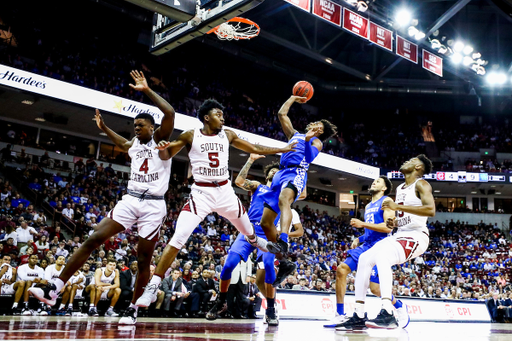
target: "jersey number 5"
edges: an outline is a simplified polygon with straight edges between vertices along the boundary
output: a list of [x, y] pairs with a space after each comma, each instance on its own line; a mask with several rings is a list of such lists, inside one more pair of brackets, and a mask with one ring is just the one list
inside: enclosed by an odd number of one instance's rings
[[[404, 212], [400, 211], [397, 211], [396, 214], [397, 217], [400, 218], [404, 217]], [[404, 203], [397, 203], [397, 205], [404, 205]]]
[[218, 167], [220, 163], [218, 157], [218, 152], [210, 152], [209, 154], [208, 152], [208, 157], [211, 162], [210, 162], [209, 166], [212, 168], [216, 168]]
[[143, 173], [147, 174], [149, 170], [148, 163], [148, 159], [145, 159], [142, 164], [139, 170], [139, 172], [145, 172]]

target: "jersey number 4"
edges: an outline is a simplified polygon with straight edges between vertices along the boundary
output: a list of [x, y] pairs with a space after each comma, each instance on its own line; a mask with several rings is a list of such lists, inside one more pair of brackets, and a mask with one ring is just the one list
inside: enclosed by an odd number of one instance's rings
[[212, 168], [216, 168], [218, 167], [220, 163], [218, 157], [218, 152], [210, 152], [209, 154], [208, 152], [208, 157], [211, 162], [210, 162], [209, 166]]
[[147, 174], [149, 170], [148, 163], [148, 159], [145, 159], [142, 164], [139, 170], [139, 172], [145, 172], [143, 173]]

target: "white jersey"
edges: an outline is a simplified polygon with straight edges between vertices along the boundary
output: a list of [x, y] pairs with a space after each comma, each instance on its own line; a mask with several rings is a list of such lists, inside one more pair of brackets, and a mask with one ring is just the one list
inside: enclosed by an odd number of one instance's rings
[[44, 279], [45, 275], [45, 273], [43, 269], [36, 265], [34, 266], [34, 270], [30, 268], [28, 263], [22, 265], [18, 267], [17, 274], [17, 280], [30, 281], [32, 281], [37, 278]]
[[57, 279], [60, 275], [65, 266], [63, 265], [60, 270], [57, 270], [56, 268], [56, 264], [54, 264], [47, 266], [47, 268], [45, 270], [44, 279], [51, 283], [54, 283], [55, 279]]
[[0, 279], [0, 284], [4, 278], [10, 281], [12, 280], [13, 271], [12, 270], [12, 266], [6, 263], [7, 264], [3, 264], [0, 268], [0, 271], [2, 271], [4, 267], [7, 267], [7, 271], [4, 274]]
[[80, 270], [78, 274], [79, 275], [74, 275], [70, 277], [69, 282], [72, 284], [76, 284], [80, 279], [81, 278], [83, 279], [80, 285], [85, 285], [86, 279], [84, 275]]
[[[397, 223], [398, 229], [399, 231], [422, 230], [428, 233], [427, 227], [426, 225], [428, 217], [424, 217], [400, 211], [396, 211]], [[398, 186], [396, 192], [396, 202], [398, 205], [411, 206], [422, 206], [422, 201], [418, 197], [416, 193], [416, 186], [417, 182], [422, 179], [417, 179], [414, 183], [408, 186], [404, 183]]]
[[[291, 209], [292, 213], [292, 220], [290, 226], [289, 232], [292, 232], [292, 229], [293, 225], [300, 224], [301, 222], [298, 212], [294, 209]], [[280, 222], [280, 216], [277, 217], [278, 221], [276, 226], [276, 230], [278, 231], [281, 231]]]
[[170, 177], [171, 165], [171, 159], [167, 160], [160, 159], [159, 155], [159, 151], [155, 149], [157, 145], [153, 139], [146, 144], [141, 144], [139, 139], [135, 138], [133, 145], [129, 148], [128, 153], [131, 159], [131, 175], [128, 184], [128, 189], [139, 193], [144, 193], [148, 195], [159, 196], [163, 196], [167, 191]]
[[[100, 281], [101, 283], [112, 284], [114, 281], [116, 273], [115, 270], [108, 276], [107, 277], [105, 273], [106, 271], [106, 267], [102, 267], [101, 270], [101, 274]], [[95, 284], [95, 275], [92, 279], [91, 284]]]
[[228, 164], [229, 160], [229, 140], [224, 130], [215, 135], [205, 135], [201, 132], [201, 128], [194, 128], [194, 135], [189, 155], [193, 178], [197, 182], [221, 182], [229, 178]]

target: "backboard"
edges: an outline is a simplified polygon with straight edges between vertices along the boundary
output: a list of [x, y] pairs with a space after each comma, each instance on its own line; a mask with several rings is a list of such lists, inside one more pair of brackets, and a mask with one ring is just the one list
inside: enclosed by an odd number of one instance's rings
[[229, 0], [225, 1], [219, 0], [198, 0], [195, 17], [186, 22], [180, 22], [165, 16], [159, 13], [154, 14], [151, 45], [150, 52], [155, 55], [161, 55], [195, 38], [202, 36], [217, 26], [261, 4], [265, 0]]

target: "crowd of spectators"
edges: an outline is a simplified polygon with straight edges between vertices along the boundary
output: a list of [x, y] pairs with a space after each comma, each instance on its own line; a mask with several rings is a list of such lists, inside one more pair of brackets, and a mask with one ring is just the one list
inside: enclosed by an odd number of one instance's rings
[[[23, 171], [22, 176], [31, 189], [43, 195], [44, 199], [55, 210], [48, 216], [14, 190], [8, 181], [1, 181], [0, 188], [2, 197], [0, 231], [0, 253], [11, 255], [13, 267], [28, 263], [31, 254], [37, 254], [41, 268], [54, 264], [59, 256], [65, 256], [66, 262], [126, 191], [126, 182], [117, 178], [114, 173], [89, 163], [89, 167], [79, 168], [67, 178], [40, 172], [39, 168], [33, 165]], [[509, 244], [499, 227], [482, 223], [476, 226], [471, 226], [462, 222], [429, 223], [431, 243], [427, 252], [413, 261], [394, 267], [394, 279], [393, 292], [397, 296], [478, 300], [489, 298], [496, 292], [500, 295], [509, 295], [512, 266], [512, 255]], [[304, 236], [290, 241], [291, 259], [298, 265], [298, 270], [281, 284], [282, 288], [298, 290], [334, 291], [337, 265], [345, 259], [352, 243], [363, 231], [350, 227], [345, 216], [334, 217], [306, 206], [302, 210], [297, 207], [305, 232]], [[180, 252], [169, 273], [178, 270], [185, 286], [195, 273], [202, 278], [211, 278], [217, 284], [224, 259], [238, 232], [226, 220], [212, 213], [195, 229], [185, 248]], [[119, 271], [130, 271], [129, 267], [137, 258], [137, 231], [133, 229], [119, 234], [94, 253], [88, 263], [91, 273], [111, 259], [116, 260]], [[162, 229], [153, 258], [153, 264], [157, 264], [165, 246], [173, 234], [179, 211], [190, 191], [190, 182], [173, 174], [170, 180], [170, 188], [165, 197], [167, 203], [168, 219]], [[60, 216], [76, 225], [75, 231], [60, 228]], [[354, 290], [354, 277], [351, 273], [347, 282], [349, 292]], [[247, 206], [249, 197], [241, 195], [241, 199]], [[191, 316], [198, 315], [196, 310]]]

